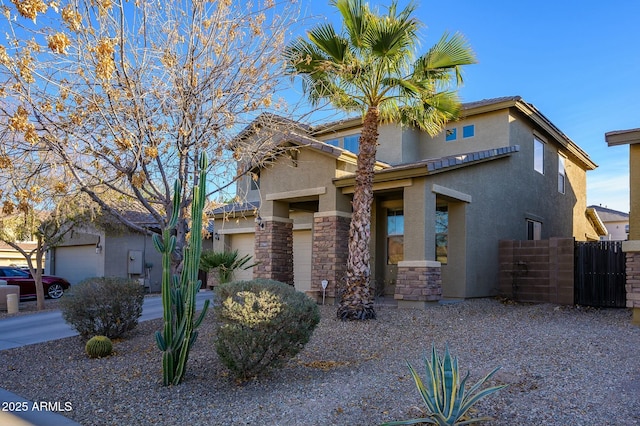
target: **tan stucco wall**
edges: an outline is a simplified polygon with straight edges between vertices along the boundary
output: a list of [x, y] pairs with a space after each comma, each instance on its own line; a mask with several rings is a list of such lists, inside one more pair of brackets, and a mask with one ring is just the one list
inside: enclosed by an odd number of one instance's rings
[[[421, 134], [419, 151], [420, 159], [435, 158], [450, 155], [473, 152], [489, 149], [507, 146], [509, 145], [509, 125], [510, 119], [508, 111], [504, 110], [478, 116], [474, 116], [449, 123], [446, 128], [457, 128], [458, 135], [456, 141], [445, 142], [445, 131], [432, 138], [425, 133]], [[475, 136], [468, 138], [462, 138], [462, 126], [474, 125], [475, 129]]]
[[637, 183], [640, 182], [640, 144], [631, 144], [629, 149], [630, 181], [630, 207], [629, 226], [630, 230], [629, 237], [630, 240], [640, 240], [640, 184]]

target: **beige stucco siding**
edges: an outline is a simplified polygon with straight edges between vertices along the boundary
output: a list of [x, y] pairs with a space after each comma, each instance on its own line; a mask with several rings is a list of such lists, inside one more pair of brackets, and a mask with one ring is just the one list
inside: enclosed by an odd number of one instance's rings
[[[446, 129], [457, 128], [457, 139], [453, 141], [445, 141], [445, 131], [432, 138], [425, 133], [422, 133], [419, 147], [421, 159], [437, 158], [449, 155], [466, 153], [502, 147], [509, 146], [510, 134], [510, 117], [507, 110], [490, 113], [482, 116], [475, 116], [468, 118], [464, 118], [458, 121], [449, 123]], [[474, 125], [475, 136], [468, 138], [463, 138], [462, 133], [462, 128], [468, 125]]]

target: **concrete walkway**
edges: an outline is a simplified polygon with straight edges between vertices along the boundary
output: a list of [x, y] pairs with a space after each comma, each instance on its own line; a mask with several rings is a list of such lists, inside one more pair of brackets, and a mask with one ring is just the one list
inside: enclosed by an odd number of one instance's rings
[[[60, 310], [17, 316], [0, 320], [0, 350], [4, 350], [74, 336], [78, 334], [74, 329], [64, 322]], [[67, 408], [64, 402], [56, 401], [29, 401], [0, 387], [0, 426], [81, 426], [57, 412], [63, 413]], [[143, 306], [143, 312], [139, 320], [140, 322], [154, 319], [161, 318], [163, 313], [161, 297], [146, 297]], [[213, 300], [212, 291], [201, 290], [197, 296], [196, 304], [199, 311], [203, 306], [205, 300]]]

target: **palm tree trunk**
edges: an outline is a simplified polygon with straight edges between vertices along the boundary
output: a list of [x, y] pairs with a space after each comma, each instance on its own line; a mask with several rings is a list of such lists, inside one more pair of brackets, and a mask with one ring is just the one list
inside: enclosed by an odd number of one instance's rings
[[366, 113], [360, 138], [355, 188], [352, 204], [353, 212], [350, 228], [346, 279], [337, 314], [342, 320], [365, 319], [372, 319], [376, 317], [370, 285], [370, 251], [371, 229], [371, 208], [373, 201], [373, 180], [377, 146], [379, 111], [374, 107], [370, 107]]

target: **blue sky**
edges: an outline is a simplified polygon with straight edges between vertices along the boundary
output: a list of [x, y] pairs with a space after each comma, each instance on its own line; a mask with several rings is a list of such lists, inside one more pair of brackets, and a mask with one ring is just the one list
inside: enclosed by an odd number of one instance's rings
[[[467, 37], [478, 58], [478, 64], [467, 67], [464, 72], [465, 84], [459, 92], [463, 102], [506, 96], [519, 95], [526, 101], [533, 104], [562, 131], [588, 153], [599, 168], [588, 173], [587, 203], [629, 212], [628, 146], [608, 147], [603, 136], [608, 131], [640, 128], [640, 0], [585, 1], [563, 0], [514, 1], [496, 0], [459, 0], [454, 2], [417, 1], [416, 15], [425, 25], [420, 53], [424, 52], [439, 39], [443, 32], [461, 32]], [[306, 0], [307, 14], [316, 17], [305, 22], [309, 27], [323, 19], [339, 22], [339, 15], [327, 0]], [[370, 0], [370, 6], [387, 6], [391, 1]]]

